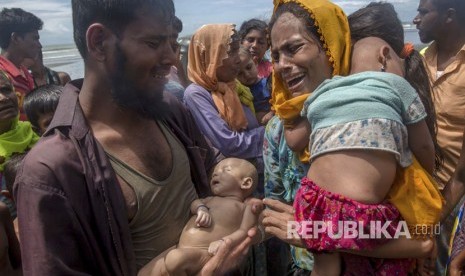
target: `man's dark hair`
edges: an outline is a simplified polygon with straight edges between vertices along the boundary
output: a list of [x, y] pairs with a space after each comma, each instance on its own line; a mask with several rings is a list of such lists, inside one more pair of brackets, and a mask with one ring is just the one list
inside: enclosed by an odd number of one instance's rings
[[6, 187], [10, 194], [13, 195], [13, 185], [15, 181], [16, 176], [22, 161], [26, 155], [27, 151], [26, 153], [16, 153], [11, 156], [5, 163], [4, 165], [4, 169], [3, 173], [5, 181]]
[[36, 88], [26, 95], [24, 100], [23, 107], [28, 119], [35, 130], [39, 129], [38, 119], [41, 114], [46, 114], [51, 112], [55, 112], [59, 101], [59, 99], [62, 93], [63, 87], [58, 85], [44, 85]]
[[118, 35], [122, 32], [127, 25], [133, 21], [139, 8], [155, 6], [161, 13], [152, 15], [164, 18], [171, 23], [174, 16], [174, 5], [172, 0], [72, 0], [73, 21], [74, 33], [74, 39], [77, 47], [82, 57], [86, 59], [87, 52], [86, 43], [86, 33], [89, 26], [94, 23], [99, 23], [103, 24]]
[[457, 17], [459, 23], [464, 24], [465, 24], [465, 1], [463, 0], [431, 0], [431, 3], [436, 7], [439, 12], [444, 12], [448, 10], [449, 9], [454, 9], [456, 13], [456, 17]]
[[39, 18], [33, 14], [25, 11], [19, 8], [4, 8], [0, 13], [0, 47], [3, 49], [7, 49], [10, 44], [11, 33], [16, 33], [22, 36], [27, 33], [41, 30], [43, 26], [43, 21]]
[[260, 20], [255, 18], [243, 22], [239, 30], [239, 34], [242, 41], [245, 37], [251, 30], [256, 30], [265, 34], [265, 37], [268, 37], [268, 28], [267, 23], [262, 20]]

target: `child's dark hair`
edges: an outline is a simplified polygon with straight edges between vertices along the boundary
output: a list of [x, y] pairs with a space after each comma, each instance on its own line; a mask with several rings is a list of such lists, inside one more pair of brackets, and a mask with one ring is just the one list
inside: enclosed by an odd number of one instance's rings
[[241, 41], [244, 40], [245, 36], [252, 30], [256, 30], [265, 34], [265, 37], [268, 37], [268, 33], [267, 24], [265, 21], [258, 19], [254, 18], [243, 22], [239, 30], [239, 33]]
[[28, 153], [26, 152], [24, 153], [16, 153], [11, 156], [5, 163], [4, 165], [4, 169], [3, 173], [7, 190], [12, 196], [13, 194], [13, 185], [15, 181], [16, 176], [22, 161], [26, 155]]
[[43, 21], [33, 14], [25, 11], [19, 8], [4, 8], [0, 13], [0, 47], [3, 49], [7, 49], [9, 46], [12, 33], [17, 33], [21, 36], [29, 32], [41, 30], [43, 25]]
[[38, 121], [41, 114], [46, 114], [52, 112], [56, 110], [63, 87], [58, 85], [53, 85], [49, 84], [36, 88], [26, 95], [24, 100], [23, 107], [27, 117], [34, 129], [38, 129], [39, 125]]
[[[400, 57], [404, 46], [404, 34], [402, 25], [392, 4], [384, 2], [373, 2], [365, 7], [360, 9], [348, 16], [352, 42], [368, 37], [377, 37], [382, 39], [388, 43]], [[432, 137], [435, 149], [435, 164], [436, 170], [440, 169], [443, 159], [442, 152], [437, 142], [437, 126], [435, 109], [433, 103], [430, 83], [428, 75], [421, 56], [418, 51], [415, 50], [405, 58], [405, 78], [417, 92], [425, 108], [427, 114], [426, 121], [429, 131]]]

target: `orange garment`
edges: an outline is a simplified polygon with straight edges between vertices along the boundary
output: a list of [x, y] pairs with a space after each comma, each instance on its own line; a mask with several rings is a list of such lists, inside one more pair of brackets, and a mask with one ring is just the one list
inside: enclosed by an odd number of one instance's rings
[[462, 146], [463, 134], [465, 126], [465, 44], [456, 55], [454, 61], [448, 65], [440, 77], [438, 77], [437, 62], [437, 45], [434, 41], [425, 52], [425, 65], [431, 82], [433, 97], [432, 97], [436, 112], [437, 124], [437, 140], [439, 145], [443, 152], [444, 158], [444, 164], [443, 169], [437, 172], [439, 180], [439, 186], [441, 190], [452, 176], [459, 159]]
[[432, 236], [434, 227], [439, 222], [444, 200], [440, 192], [436, 182], [422, 167], [417, 160], [413, 156], [413, 164], [406, 168], [398, 168], [395, 180], [388, 194], [387, 198], [399, 211], [402, 217], [406, 222], [413, 237], [419, 237]]
[[201, 86], [210, 92], [222, 119], [224, 119], [230, 128], [235, 131], [240, 131], [247, 128], [248, 123], [245, 115], [238, 95], [236, 92], [236, 85], [235, 81], [227, 83], [219, 82], [216, 75], [217, 70], [222, 64], [223, 60], [228, 57], [228, 52], [232, 37], [235, 33], [235, 26], [232, 24], [214, 24], [212, 25], [205, 25], [198, 29], [191, 39], [188, 55], [188, 76], [191, 81]]
[[[325, 51], [333, 70], [332, 75], [348, 75], [350, 68], [350, 51], [351, 45], [349, 25], [347, 18], [342, 9], [329, 1], [321, 0], [274, 0], [274, 11], [279, 5], [291, 2], [297, 3], [305, 9], [314, 20], [317, 29]], [[285, 127], [292, 125], [295, 120], [300, 117], [300, 113], [303, 107], [304, 102], [312, 91], [294, 98], [292, 98], [284, 83], [279, 75], [273, 72], [272, 87], [272, 95], [271, 104], [277, 115], [283, 122]], [[300, 155], [300, 161], [308, 163], [309, 159], [308, 149]]]

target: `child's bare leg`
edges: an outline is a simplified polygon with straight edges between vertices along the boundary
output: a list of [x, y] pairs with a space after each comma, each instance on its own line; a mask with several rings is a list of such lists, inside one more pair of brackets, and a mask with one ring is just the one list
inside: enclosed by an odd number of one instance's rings
[[344, 251], [352, 254], [370, 257], [381, 258], [423, 258], [430, 257], [434, 250], [434, 239], [409, 239], [403, 236], [397, 239], [393, 239], [386, 243], [371, 250], [350, 250]]
[[165, 263], [167, 271], [170, 275], [194, 275], [201, 270], [210, 257], [206, 249], [196, 248], [177, 248], [172, 250], [166, 255], [165, 259]]
[[336, 253], [324, 254], [314, 254], [314, 266], [312, 271], [311, 276], [337, 276], [341, 274], [341, 259], [340, 254], [335, 252]]

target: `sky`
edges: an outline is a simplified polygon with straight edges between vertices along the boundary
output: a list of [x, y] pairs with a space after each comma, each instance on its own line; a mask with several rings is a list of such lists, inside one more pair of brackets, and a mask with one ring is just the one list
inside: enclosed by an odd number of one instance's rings
[[[176, 15], [183, 21], [184, 29], [180, 36], [189, 35], [204, 24], [215, 23], [235, 23], [238, 29], [242, 22], [251, 18], [258, 18], [266, 21], [271, 17], [272, 11], [272, 0], [174, 0], [176, 11]], [[39, 17], [44, 21], [44, 29], [40, 31], [41, 41], [44, 46], [59, 44], [69, 44], [73, 43], [72, 32], [72, 20], [70, 0], [0, 0], [0, 8], [7, 7], [18, 7], [33, 13]], [[410, 23], [415, 15], [419, 0], [392, 0], [387, 2], [393, 3], [398, 13], [399, 17], [403, 22]], [[344, 11], [348, 14], [368, 4], [371, 0], [334, 0], [333, 2], [342, 7]]]

